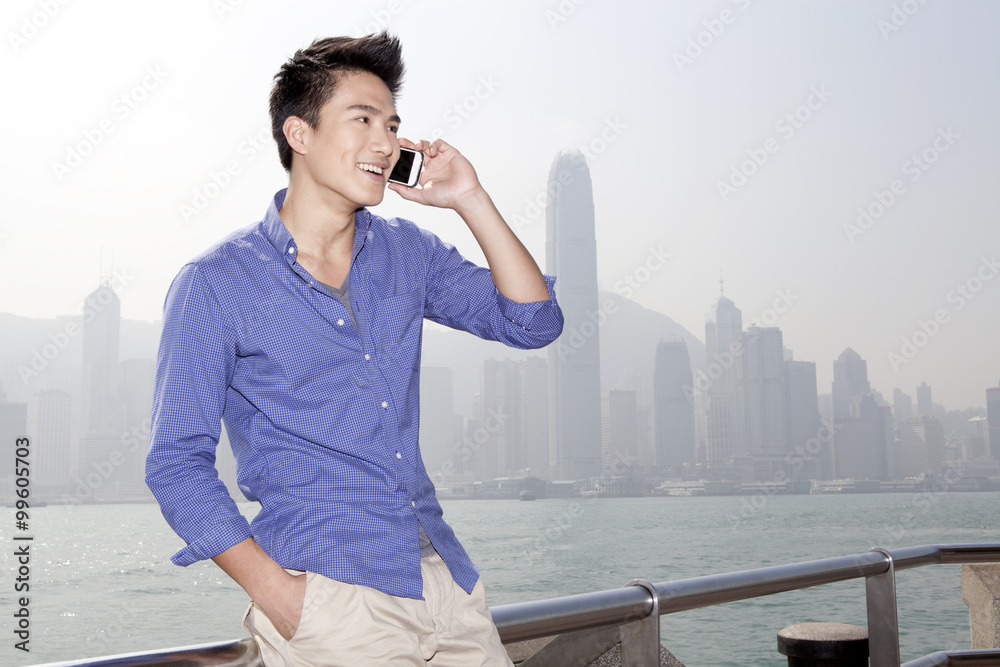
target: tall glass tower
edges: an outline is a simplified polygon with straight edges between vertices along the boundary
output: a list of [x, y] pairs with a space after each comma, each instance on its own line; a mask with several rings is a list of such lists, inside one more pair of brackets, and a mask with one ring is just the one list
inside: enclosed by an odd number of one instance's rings
[[546, 272], [557, 276], [555, 291], [564, 316], [563, 334], [548, 349], [550, 479], [573, 480], [597, 476], [601, 471], [601, 411], [599, 325], [595, 222], [591, 180], [586, 160], [579, 151], [563, 151], [554, 160], [548, 179], [548, 200], [546, 212]]
[[711, 462], [723, 462], [734, 456], [746, 455], [744, 444], [746, 436], [745, 399], [742, 385], [740, 381], [744, 360], [742, 354], [743, 339], [742, 326], [742, 313], [731, 300], [725, 297], [720, 291], [720, 296], [706, 316], [706, 366], [709, 382], [701, 401], [706, 412], [707, 436], [707, 460]]
[[119, 398], [119, 359], [120, 301], [109, 281], [105, 281], [96, 290], [86, 297], [84, 306], [83, 345], [83, 432], [88, 433], [111, 430], [120, 435], [124, 425], [124, 406]]

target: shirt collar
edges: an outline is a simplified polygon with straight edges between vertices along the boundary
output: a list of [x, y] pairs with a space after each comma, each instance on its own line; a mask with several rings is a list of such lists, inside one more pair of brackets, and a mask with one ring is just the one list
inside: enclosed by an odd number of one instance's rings
[[[279, 212], [287, 193], [287, 187], [280, 190], [274, 195], [262, 224], [262, 230], [266, 238], [289, 265], [295, 264], [298, 246], [280, 217]], [[373, 214], [365, 208], [361, 208], [355, 214], [355, 238], [352, 259], [356, 257], [367, 236], [372, 222]]]

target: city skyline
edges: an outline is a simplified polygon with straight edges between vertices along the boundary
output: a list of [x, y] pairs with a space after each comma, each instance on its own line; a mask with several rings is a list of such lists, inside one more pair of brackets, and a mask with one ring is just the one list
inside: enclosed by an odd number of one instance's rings
[[[591, 163], [600, 287], [671, 317], [698, 336], [720, 272], [747, 319], [780, 328], [800, 359], [815, 359], [821, 387], [833, 380], [826, 361], [850, 346], [866, 357], [876, 386], [913, 388], [926, 379], [946, 406], [982, 405], [979, 388], [998, 381], [995, 345], [999, 204], [988, 186], [998, 178], [1000, 90], [992, 63], [1000, 61], [1000, 6], [976, 0], [921, 4], [917, 12], [893, 17], [895, 2], [646, 2], [566, 4], [569, 9], [518, 1], [496, 5], [444, 1], [418, 10], [408, 3], [360, 2], [344, 7], [291, 2], [299, 21], [286, 22], [274, 7], [244, 3], [221, 15], [205, 3], [183, 2], [156, 9], [116, 0], [99, 0], [80, 10], [62, 10], [39, 28], [31, 23], [38, 6], [21, 0], [8, 5], [10, 36], [0, 61], [47, 133], [31, 141], [9, 109], [4, 138], [14, 159], [2, 166], [12, 197], [0, 230], [0, 283], [0, 311], [30, 318], [75, 314], [100, 277], [116, 274], [125, 319], [157, 321], [168, 284], [183, 263], [228, 233], [261, 218], [270, 196], [286, 182], [270, 137], [265, 101], [272, 76], [291, 51], [320, 34], [352, 34], [385, 26], [401, 37], [409, 71], [399, 102], [404, 137], [441, 137], [469, 156], [492, 197], [540, 264], [544, 255], [547, 176], [552, 156], [562, 149], [580, 149]], [[453, 213], [414, 206], [389, 193], [378, 212], [413, 219], [482, 262], [470, 233]], [[453, 38], [446, 49], [427, 37], [429, 29], [446, 29]], [[628, 50], [609, 48], [618, 34], [634, 35]], [[522, 48], [509, 49], [509, 34], [523, 35]]]
[[[787, 473], [789, 479], [853, 478], [891, 480], [939, 470], [945, 462], [987, 474], [996, 468], [996, 443], [975, 427], [944, 427], [926, 381], [916, 388], [919, 414], [914, 418], [904, 392], [894, 387], [892, 402], [905, 407], [894, 415], [886, 395], [868, 381], [866, 360], [849, 347], [834, 361], [828, 414], [821, 426], [815, 362], [789, 359], [779, 329], [750, 326], [740, 333], [733, 359], [736, 401], [746, 422], [737, 449], [727, 454], [713, 440], [719, 437], [718, 429], [702, 429], [696, 441], [694, 414], [702, 410], [711, 421], [712, 386], [699, 386], [709, 375], [694, 376], [685, 341], [660, 339], [656, 346], [655, 364], [645, 375], [623, 375], [615, 387], [601, 386], [601, 426], [598, 432], [603, 466], [566, 478], [579, 457], [571, 456], [567, 466], [559, 461], [560, 451], [549, 447], [545, 402], [559, 399], [546, 390], [547, 361], [536, 352], [520, 360], [492, 357], [482, 361], [475, 413], [468, 415], [456, 410], [452, 389], [453, 368], [428, 366], [423, 369], [421, 439], [424, 462], [433, 479], [448, 492], [474, 481], [533, 475], [551, 480], [596, 478], [599, 474], [632, 479], [688, 477], [696, 464], [766, 482], [788, 467], [788, 456], [806, 450], [824, 428], [833, 430], [823, 447], [805, 457], [804, 474]], [[53, 386], [41, 381], [27, 403], [12, 402], [0, 393], [0, 420], [7, 435], [30, 433], [42, 457], [37, 472], [43, 495], [61, 488], [64, 499], [101, 500], [144, 497], [143, 465], [153, 379], [153, 359], [118, 359], [120, 311], [114, 289], [105, 283], [85, 299], [89, 308], [103, 303], [102, 311], [83, 325], [78, 371], [55, 373]], [[721, 322], [724, 310], [732, 334], [743, 318], [737, 305], [721, 296], [710, 315]], [[1000, 386], [985, 389], [989, 409], [969, 423], [993, 416], [988, 433], [994, 436]], [[220, 475], [233, 484], [233, 465], [220, 446]], [[713, 320], [705, 329], [711, 339], [720, 331]], [[80, 388], [79, 393], [52, 388], [66, 385]], [[707, 362], [719, 354], [706, 348]], [[652, 419], [639, 416], [642, 410], [651, 410]], [[649, 381], [652, 391], [640, 389]]]

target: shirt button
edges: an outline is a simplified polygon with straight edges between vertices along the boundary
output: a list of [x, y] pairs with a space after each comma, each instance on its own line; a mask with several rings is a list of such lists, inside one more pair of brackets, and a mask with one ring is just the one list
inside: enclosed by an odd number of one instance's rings
[[401, 453], [399, 452], [396, 453], [397, 459], [401, 459], [402, 457]]
[[288, 254], [294, 254], [295, 252], [295, 248], [292, 246], [291, 245], [288, 249]]
[[415, 501], [411, 501], [411, 506], [415, 508]]
[[343, 319], [339, 319], [337, 323], [339, 327], [340, 326], [343, 326], [345, 322]]
[[387, 408], [388, 407], [388, 403], [387, 401], [383, 401], [381, 405], [382, 405], [383, 408]]
[[370, 360], [370, 356], [369, 354], [365, 354], [364, 357], [366, 361]]

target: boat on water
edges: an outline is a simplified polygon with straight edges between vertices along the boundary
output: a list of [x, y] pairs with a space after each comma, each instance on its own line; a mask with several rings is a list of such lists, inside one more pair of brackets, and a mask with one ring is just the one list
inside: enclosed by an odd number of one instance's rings
[[537, 499], [537, 495], [533, 492], [527, 489], [521, 491], [518, 496], [519, 500], [524, 501], [533, 501]]

